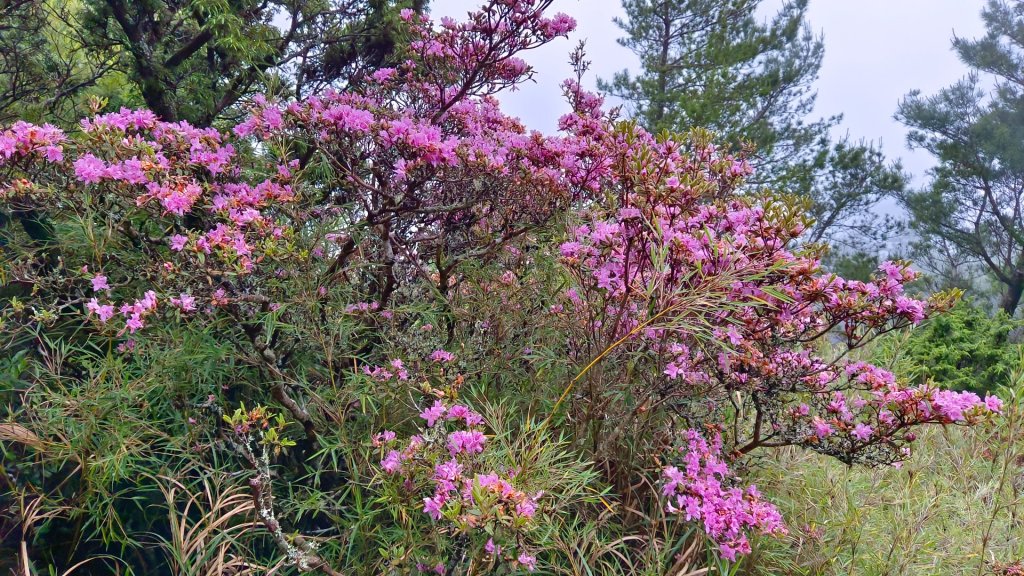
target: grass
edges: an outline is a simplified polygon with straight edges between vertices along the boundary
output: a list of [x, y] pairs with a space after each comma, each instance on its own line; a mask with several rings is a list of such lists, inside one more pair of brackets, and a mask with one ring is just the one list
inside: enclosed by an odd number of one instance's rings
[[1021, 407], [1019, 402], [1008, 410], [1007, 418], [973, 429], [931, 428], [919, 436], [913, 457], [900, 468], [849, 468], [830, 458], [799, 450], [783, 450], [764, 458], [754, 480], [779, 506], [790, 525], [790, 535], [778, 542], [762, 541], [747, 565], [749, 574], [866, 575], [992, 575], [994, 563], [1006, 564], [1024, 559], [1024, 434], [1020, 425]]

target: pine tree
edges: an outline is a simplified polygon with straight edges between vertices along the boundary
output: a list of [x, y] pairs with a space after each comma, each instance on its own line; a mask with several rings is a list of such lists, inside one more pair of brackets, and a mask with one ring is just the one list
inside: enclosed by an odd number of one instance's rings
[[990, 0], [981, 13], [988, 32], [981, 39], [954, 38], [953, 47], [959, 57], [972, 70], [967, 77], [932, 96], [922, 96], [919, 91], [911, 92], [899, 106], [896, 117], [911, 129], [907, 140], [911, 146], [929, 151], [939, 161], [926, 188], [903, 193], [899, 198], [912, 216], [912, 227], [922, 238], [921, 244], [943, 244], [955, 248], [961, 255], [981, 264], [1002, 285], [1000, 307], [1012, 315], [1019, 306], [1024, 289], [1024, 139], [1020, 138], [1024, 130], [1024, 4]]
[[898, 164], [892, 164], [870, 143], [830, 142], [829, 131], [841, 117], [807, 121], [816, 97], [812, 87], [820, 69], [824, 52], [823, 39], [812, 34], [806, 20], [807, 0], [789, 1], [768, 21], [760, 21], [761, 0], [623, 0], [626, 18], [615, 21], [627, 35], [618, 42], [638, 55], [642, 69], [635, 75], [625, 70], [598, 84], [603, 91], [623, 99], [632, 115], [650, 131], [685, 131], [696, 126], [711, 130], [723, 146], [746, 153], [756, 172], [750, 183], [806, 198], [816, 224], [808, 238], [818, 242], [856, 244], [855, 250], [876, 252], [888, 228], [880, 226], [870, 209], [881, 197], [902, 189], [906, 179]]
[[643, 69], [635, 76], [625, 71], [616, 74], [610, 82], [601, 82], [602, 89], [627, 101], [641, 124], [654, 131], [702, 127], [713, 131], [722, 143], [737, 149], [748, 143], [754, 147], [758, 168], [778, 167], [778, 158], [814, 154], [834, 119], [805, 123], [804, 118], [812, 109], [815, 96], [811, 88], [820, 68], [823, 55], [822, 39], [811, 34], [804, 17], [808, 0], [799, 0], [785, 5], [768, 23], [759, 22], [756, 13], [761, 0], [623, 0], [627, 18], [615, 20], [627, 36], [618, 42], [638, 55]]

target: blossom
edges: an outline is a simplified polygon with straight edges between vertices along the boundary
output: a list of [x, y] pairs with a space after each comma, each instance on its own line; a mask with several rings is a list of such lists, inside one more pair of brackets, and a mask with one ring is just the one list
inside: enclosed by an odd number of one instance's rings
[[185, 312], [191, 312], [196, 310], [196, 301], [194, 297], [186, 293], [182, 293], [176, 298], [172, 297], [169, 302], [174, 306], [179, 308]]
[[440, 400], [436, 400], [433, 405], [420, 413], [420, 417], [427, 421], [427, 427], [433, 427], [436, 421], [444, 415], [446, 411], [446, 408]]
[[63, 161], [63, 148], [59, 146], [52, 145], [45, 148], [45, 157], [48, 161], [53, 162], [59, 162]]
[[94, 291], [109, 290], [110, 288], [107, 277], [104, 275], [98, 274], [91, 279], [92, 287]]
[[466, 426], [475, 426], [483, 423], [483, 418], [475, 412], [464, 406], [456, 404], [448, 408], [445, 417], [449, 420], [460, 420], [464, 421]]
[[438, 363], [445, 363], [453, 361], [456, 357], [454, 355], [442, 349], [438, 349], [433, 352], [430, 356], [431, 360]]
[[87, 302], [86, 307], [90, 314], [96, 314], [101, 323], [105, 323], [112, 318], [115, 313], [115, 309], [113, 305], [108, 304], [104, 305], [99, 304], [96, 298], [92, 298]]
[[392, 475], [398, 473], [401, 469], [402, 464], [400, 454], [397, 450], [391, 450], [381, 462], [382, 469], [387, 473]]
[[885, 273], [886, 277], [890, 280], [899, 281], [903, 278], [903, 268], [893, 261], [884, 261], [879, 266], [879, 270]]
[[765, 534], [784, 534], [786, 531], [778, 511], [774, 506], [761, 500], [760, 494], [753, 485], [744, 489], [728, 486], [728, 470], [721, 456], [721, 439], [716, 436], [710, 443], [696, 430], [688, 430], [683, 434], [687, 444], [681, 448], [686, 464], [684, 471], [675, 466], [668, 466], [663, 471], [664, 482], [662, 492], [668, 499], [667, 510], [671, 513], [680, 513], [689, 521], [700, 522], [706, 534], [717, 543], [722, 556], [734, 561], [737, 554], [750, 552], [747, 532], [752, 529]]
[[130, 333], [134, 333], [145, 326], [145, 324], [141, 317], [140, 313], [133, 313], [126, 322], [126, 327]]
[[813, 421], [814, 433], [817, 438], [825, 438], [833, 433], [833, 428], [828, 422], [816, 416]]
[[682, 371], [682, 369], [677, 364], [673, 362], [669, 362], [666, 366], [664, 373], [671, 379], [675, 380]]
[[854, 428], [851, 435], [859, 440], [864, 441], [868, 440], [871, 436], [873, 431], [871, 426], [862, 423], [858, 423]]
[[994, 395], [988, 395], [985, 399], [985, 405], [988, 410], [994, 413], [1001, 413], [1003, 405], [1003, 401], [998, 397]]
[[526, 519], [532, 518], [536, 512], [536, 504], [531, 500], [528, 499], [524, 501], [517, 503], [515, 507], [516, 514]]
[[396, 432], [385, 430], [378, 434], [373, 437], [373, 446], [379, 446], [387, 444], [394, 440], [396, 437]]
[[84, 155], [77, 160], [73, 164], [76, 177], [82, 182], [88, 184], [92, 184], [100, 182], [106, 171], [106, 166], [104, 162], [90, 153]]
[[179, 251], [183, 250], [186, 245], [188, 241], [188, 237], [180, 234], [174, 234], [170, 239], [170, 246], [171, 250], [175, 251]]
[[442, 509], [446, 502], [445, 497], [441, 494], [437, 494], [437, 495], [423, 499], [424, 505], [424, 512], [428, 514], [433, 520], [440, 520], [442, 515]]
[[536, 567], [536, 560], [535, 556], [529, 555], [525, 553], [520, 553], [517, 559], [518, 563], [531, 572], [535, 571]]
[[448, 449], [452, 456], [462, 453], [473, 454], [482, 452], [486, 437], [479, 431], [460, 431], [451, 432], [448, 441]]

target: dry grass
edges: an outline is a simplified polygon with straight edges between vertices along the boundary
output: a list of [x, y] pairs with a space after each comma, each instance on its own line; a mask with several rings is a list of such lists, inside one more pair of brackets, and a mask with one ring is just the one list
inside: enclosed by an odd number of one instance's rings
[[225, 576], [262, 575], [277, 572], [246, 560], [246, 543], [251, 543], [251, 535], [261, 530], [259, 522], [255, 520], [253, 499], [245, 487], [225, 485], [208, 477], [203, 477], [196, 487], [188, 486], [178, 479], [162, 476], [156, 479], [166, 500], [171, 537], [161, 539], [175, 576]]

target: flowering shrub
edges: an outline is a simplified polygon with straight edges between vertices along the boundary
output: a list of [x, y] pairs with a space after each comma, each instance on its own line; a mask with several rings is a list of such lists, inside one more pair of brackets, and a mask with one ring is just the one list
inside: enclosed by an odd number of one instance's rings
[[[620, 543], [662, 539], [644, 511], [664, 511], [697, 524], [728, 560], [750, 551], [750, 533], [783, 534], [783, 522], [769, 502], [730, 471], [756, 448], [798, 445], [853, 463], [892, 464], [908, 457], [915, 425], [970, 424], [1000, 410], [999, 399], [904, 384], [885, 369], [819, 353], [813, 343], [830, 337], [852, 351], [879, 334], [909, 326], [950, 306], [950, 294], [919, 301], [903, 293], [914, 274], [906, 263], [885, 263], [872, 283], [821, 275], [816, 252], [795, 245], [806, 224], [798, 210], [777, 198], [743, 193], [747, 163], [717, 151], [706, 134], [656, 138], [604, 111], [600, 98], [581, 89], [578, 78], [562, 85], [572, 108], [554, 137], [533, 132], [501, 112], [494, 94], [532, 77], [520, 54], [572, 30], [571, 17], [543, 15], [549, 1], [493, 0], [461, 24], [404, 13], [411, 41], [402, 61], [348, 88], [293, 102], [254, 98], [249, 116], [229, 133], [162, 121], [147, 110], [95, 114], [72, 138], [51, 127], [17, 123], [0, 137], [0, 197], [25, 233], [7, 227], [3, 279], [18, 290], [0, 312], [7, 345], [33, 351], [36, 363], [11, 418], [38, 425], [41, 438], [63, 435], [45, 408], [55, 402], [78, 415], [68, 388], [112, 377], [111, 363], [143, 381], [155, 373], [170, 381], [158, 416], [139, 408], [139, 426], [175, 431], [161, 436], [167, 458], [223, 469], [229, 461], [248, 468], [258, 520], [281, 555], [299, 570], [430, 571], [451, 574], [485, 566], [524, 571], [574, 554], [571, 516]], [[182, 383], [159, 366], [188, 338], [204, 342], [197, 354], [229, 373]], [[477, 404], [504, 415], [498, 422], [457, 401], [462, 387], [473, 389]], [[271, 402], [296, 425], [268, 424]], [[259, 407], [211, 420], [242, 402]], [[55, 341], [75, 342], [77, 354], [64, 354]], [[412, 407], [420, 393], [432, 400]]]
[[[763, 445], [799, 444], [851, 461], [897, 461], [905, 429], [916, 424], [964, 422], [998, 408], [998, 398], [985, 405], [976, 395], [897, 385], [893, 374], [869, 365], [819, 357], [805, 344], [835, 332], [850, 351], [876, 335], [922, 321], [926, 315], [945, 308], [951, 300], [940, 296], [926, 302], [905, 296], [903, 285], [916, 277], [906, 264], [885, 262], [874, 282], [868, 283], [815, 274], [819, 264], [812, 254], [795, 254], [787, 248], [803, 228], [796, 215], [770, 201], [758, 203], [739, 199], [734, 191], [738, 177], [748, 169], [733, 158], [716, 158], [713, 146], [701, 146], [695, 160], [680, 156], [677, 142], [655, 143], [640, 135], [626, 153], [643, 159], [633, 170], [661, 175], [647, 190], [631, 187], [616, 203], [596, 209], [591, 222], [577, 226], [559, 251], [579, 283], [566, 294], [571, 306], [589, 320], [589, 328], [609, 343], [626, 338], [630, 347], [650, 350], [658, 360], [647, 373], [662, 375], [662, 400], [690, 406], [694, 393], [703, 398], [696, 410], [714, 412], [738, 401], [729, 398], [738, 394], [756, 416], [748, 435], [731, 439], [741, 454]], [[724, 307], [703, 307], [694, 297], [713, 295], [729, 304]], [[849, 390], [865, 393], [848, 399]]]
[[[487, 439], [481, 429], [484, 424], [484, 417], [460, 404], [447, 404], [441, 400], [436, 401], [419, 415], [425, 422], [425, 428], [400, 445], [394, 432], [386, 431], [375, 436], [373, 442], [387, 453], [379, 464], [384, 474], [400, 482], [400, 492], [417, 494], [423, 489], [422, 511], [434, 521], [447, 526], [443, 530], [458, 535], [463, 557], [473, 553], [482, 556], [481, 563], [511, 562], [532, 572], [536, 566], [536, 558], [523, 548], [522, 542], [534, 524], [543, 492], [526, 493], [516, 488], [516, 470], [493, 471], [488, 469], [483, 455]], [[470, 544], [470, 535], [481, 542]], [[419, 566], [431, 565], [420, 561]]]

